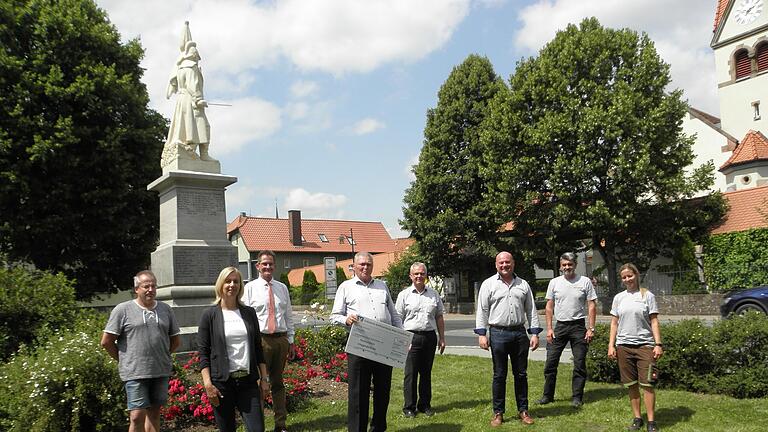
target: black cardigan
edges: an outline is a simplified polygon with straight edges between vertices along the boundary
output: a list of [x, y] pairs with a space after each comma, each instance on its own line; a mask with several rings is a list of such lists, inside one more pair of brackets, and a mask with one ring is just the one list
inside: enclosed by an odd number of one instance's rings
[[[200, 361], [200, 369], [210, 368], [211, 381], [227, 381], [229, 377], [229, 361], [227, 351], [222, 310], [219, 305], [213, 305], [205, 310], [202, 315], [198, 327], [198, 346]], [[254, 382], [259, 379], [259, 364], [265, 363], [262, 347], [258, 320], [255, 310], [251, 307], [238, 304], [239, 311], [244, 321], [248, 336], [250, 365], [250, 373], [247, 380]]]

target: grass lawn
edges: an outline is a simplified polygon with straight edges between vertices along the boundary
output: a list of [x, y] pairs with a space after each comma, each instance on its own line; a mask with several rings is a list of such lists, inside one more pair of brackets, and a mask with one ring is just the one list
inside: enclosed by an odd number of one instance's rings
[[[404, 418], [401, 411], [403, 402], [402, 385], [402, 369], [394, 369], [391, 398], [388, 414], [388, 431], [442, 432], [498, 430], [541, 431], [624, 431], [632, 417], [626, 390], [622, 386], [588, 382], [585, 393], [585, 406], [578, 411], [570, 407], [570, 365], [561, 365], [555, 403], [539, 407], [532, 402], [540, 397], [543, 386], [543, 362], [529, 362], [529, 387], [530, 411], [536, 422], [532, 427], [523, 425], [512, 417], [498, 429], [490, 428], [492, 367], [490, 359], [445, 355], [437, 355], [433, 371], [433, 405], [436, 415], [430, 418], [420, 415], [413, 419]], [[699, 394], [669, 390], [662, 390], [657, 393], [657, 421], [662, 431], [768, 431], [768, 398], [740, 400], [724, 396]], [[288, 425], [291, 431], [346, 431], [346, 397], [339, 401], [330, 402], [326, 400], [313, 402], [299, 412], [289, 414]], [[513, 417], [515, 412], [513, 384], [510, 376], [507, 388], [507, 412]], [[273, 427], [272, 418], [267, 418], [267, 431]]]

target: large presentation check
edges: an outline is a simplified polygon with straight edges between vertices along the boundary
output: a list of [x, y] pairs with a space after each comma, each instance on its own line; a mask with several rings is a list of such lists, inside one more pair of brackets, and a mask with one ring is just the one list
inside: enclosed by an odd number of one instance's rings
[[404, 368], [408, 351], [413, 335], [412, 333], [375, 320], [363, 317], [359, 317], [357, 322], [352, 326], [345, 350], [347, 352], [371, 360], [395, 367]]

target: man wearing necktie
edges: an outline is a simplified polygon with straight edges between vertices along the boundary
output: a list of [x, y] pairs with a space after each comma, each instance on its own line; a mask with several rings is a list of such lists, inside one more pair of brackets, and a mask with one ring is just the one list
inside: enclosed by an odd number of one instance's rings
[[283, 372], [286, 361], [293, 358], [295, 354], [294, 335], [294, 327], [292, 319], [292, 308], [288, 289], [285, 284], [273, 278], [275, 263], [275, 254], [270, 251], [260, 251], [257, 267], [260, 276], [246, 285], [243, 302], [256, 310], [259, 322], [263, 350], [269, 374], [267, 378], [271, 384], [271, 388], [276, 432], [287, 431], [286, 424], [287, 417], [286, 394], [283, 378]]

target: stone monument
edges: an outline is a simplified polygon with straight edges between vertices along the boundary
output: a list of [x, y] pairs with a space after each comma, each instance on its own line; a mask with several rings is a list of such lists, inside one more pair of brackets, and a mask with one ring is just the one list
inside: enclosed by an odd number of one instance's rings
[[220, 271], [226, 266], [238, 266], [237, 249], [227, 240], [226, 229], [225, 189], [236, 182], [238, 178], [221, 174], [220, 163], [209, 155], [210, 127], [205, 114], [206, 101], [203, 96], [203, 80], [199, 62], [201, 58], [191, 35], [188, 22], [185, 22], [180, 45], [180, 54], [169, 82], [167, 97], [177, 94], [176, 104], [161, 160], [162, 176], [149, 184], [146, 189], [158, 192], [160, 204], [160, 228], [159, 245], [151, 255], [151, 267], [157, 278], [158, 288], [157, 298], [171, 305], [182, 329], [182, 351], [195, 350], [194, 338], [201, 310], [212, 303], [215, 297], [213, 286]]

